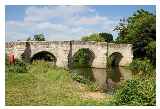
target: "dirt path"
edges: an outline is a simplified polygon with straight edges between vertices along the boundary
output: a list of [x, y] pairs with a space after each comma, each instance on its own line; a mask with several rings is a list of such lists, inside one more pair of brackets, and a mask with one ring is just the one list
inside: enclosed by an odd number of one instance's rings
[[112, 96], [105, 93], [103, 93], [98, 91], [96, 92], [84, 92], [81, 94], [81, 98], [85, 99], [89, 99], [100, 100], [105, 100], [103, 99], [107, 100], [105, 99], [110, 99]]
[[77, 85], [78, 89], [80, 89], [80, 97], [83, 99], [87, 99], [100, 100], [104, 100], [108, 99], [108, 100], [112, 98], [112, 95], [110, 95], [100, 91], [97, 91], [93, 92], [88, 90], [85, 86], [86, 85], [83, 85], [79, 83]]

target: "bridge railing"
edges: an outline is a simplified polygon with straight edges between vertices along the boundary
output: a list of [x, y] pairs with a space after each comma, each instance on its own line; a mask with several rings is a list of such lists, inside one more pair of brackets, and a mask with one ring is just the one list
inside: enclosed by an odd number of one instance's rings
[[[41, 45], [48, 44], [59, 44], [57, 45], [62, 44], [69, 44], [67, 45], [71, 44], [74, 45], [72, 44], [77, 45], [85, 45], [83, 44], [90, 45], [96, 45], [107, 46], [107, 42], [102, 42], [88, 41], [82, 41], [73, 40], [69, 41], [20, 41], [10, 42], [6, 42], [5, 45], [6, 48], [10, 48], [17, 45], [25, 45], [26, 43], [30, 43], [31, 45], [34, 44], [43, 44]], [[120, 44], [112, 43], [108, 43], [108, 46], [111, 47], [132, 47], [132, 44]]]

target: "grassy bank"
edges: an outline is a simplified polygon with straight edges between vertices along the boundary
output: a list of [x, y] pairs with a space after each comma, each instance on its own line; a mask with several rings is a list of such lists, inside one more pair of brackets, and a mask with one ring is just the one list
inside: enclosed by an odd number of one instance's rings
[[98, 92], [90, 92], [88, 88], [83, 84], [81, 84], [72, 80], [70, 73], [68, 71], [61, 68], [54, 68], [50, 65], [44, 62], [37, 62], [27, 66], [28, 71], [24, 73], [18, 73], [13, 70], [16, 67], [13, 65], [11, 66], [7, 65], [6, 72], [6, 105], [107, 105], [107, 103], [111, 98], [111, 96], [108, 96], [104, 94], [102, 94]]

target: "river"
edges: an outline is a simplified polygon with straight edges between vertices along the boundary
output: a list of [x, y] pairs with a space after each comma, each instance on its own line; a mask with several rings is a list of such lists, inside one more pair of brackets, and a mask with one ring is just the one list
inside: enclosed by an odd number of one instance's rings
[[97, 68], [73, 68], [71, 69], [72, 73], [77, 73], [84, 76], [90, 80], [96, 82], [101, 89], [106, 90], [107, 90], [107, 92], [112, 94], [113, 93], [115, 88], [123, 81], [133, 78], [133, 74], [132, 74], [131, 70], [128, 69], [124, 67], [113, 67], [109, 69], [109, 70]]

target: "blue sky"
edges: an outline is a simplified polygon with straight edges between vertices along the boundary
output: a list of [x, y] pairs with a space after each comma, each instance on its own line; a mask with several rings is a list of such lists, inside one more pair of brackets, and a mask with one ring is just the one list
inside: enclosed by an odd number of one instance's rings
[[33, 37], [34, 34], [41, 33], [45, 34], [47, 40], [78, 40], [83, 36], [90, 35], [88, 34], [99, 32], [108, 32], [113, 34], [115, 39], [117, 35], [117, 33], [111, 30], [119, 23], [120, 18], [126, 18], [130, 16], [139, 9], [142, 9], [155, 13], [155, 6], [150, 6], [148, 5], [144, 6], [140, 5], [134, 6], [130, 5], [114, 6], [110, 5], [86, 6], [23, 6], [17, 5], [17, 6], [10, 5], [6, 7], [6, 41], [26, 40], [27, 37]]

